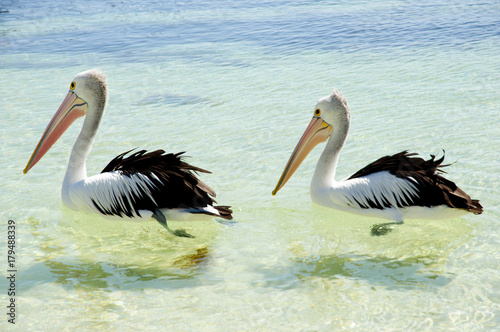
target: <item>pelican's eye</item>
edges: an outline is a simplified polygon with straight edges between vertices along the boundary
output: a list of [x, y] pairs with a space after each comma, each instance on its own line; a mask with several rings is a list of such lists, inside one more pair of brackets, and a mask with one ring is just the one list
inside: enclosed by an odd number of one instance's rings
[[320, 116], [321, 114], [321, 110], [320, 109], [316, 109], [314, 112], [315, 117], [316, 116]]
[[76, 85], [75, 81], [74, 83], [73, 81], [70, 85], [70, 89], [73, 90], [75, 89]]

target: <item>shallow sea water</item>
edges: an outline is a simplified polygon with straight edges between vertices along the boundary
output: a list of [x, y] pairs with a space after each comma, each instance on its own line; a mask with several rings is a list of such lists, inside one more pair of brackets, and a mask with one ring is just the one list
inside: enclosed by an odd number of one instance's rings
[[[6, 0], [0, 3], [0, 104], [2, 179], [0, 209], [2, 228], [0, 235], [2, 270], [7, 275], [7, 220], [16, 221], [17, 315], [15, 327], [6, 321], [7, 279], [0, 282], [1, 327], [23, 330], [118, 330], [143, 329], [224, 331], [229, 330], [275, 331], [304, 330], [396, 330], [493, 330], [500, 325], [499, 176], [500, 6], [497, 1], [354, 1], [237, 1], [136, 1], [39, 2]], [[189, 162], [213, 172], [201, 176], [216, 192], [218, 203], [233, 206], [235, 222], [170, 222], [173, 228], [185, 227], [196, 239], [173, 238], [154, 221], [130, 222], [111, 220], [66, 209], [60, 199], [60, 188], [71, 148], [82, 121], [72, 126], [27, 176], [21, 173], [42, 133], [67, 91], [70, 81], [78, 72], [98, 66], [107, 73], [110, 91], [108, 107], [87, 165], [89, 175], [98, 173], [115, 155], [135, 147], [188, 152]], [[448, 177], [484, 205], [485, 214], [450, 220], [410, 220], [385, 237], [370, 237], [370, 225], [381, 221], [312, 205], [308, 187], [322, 146], [316, 148], [276, 197], [270, 195], [293, 149], [311, 117], [316, 101], [336, 88], [344, 93], [351, 107], [353, 125], [339, 162], [337, 179], [348, 175], [381, 156], [407, 149], [425, 156], [446, 152]]]

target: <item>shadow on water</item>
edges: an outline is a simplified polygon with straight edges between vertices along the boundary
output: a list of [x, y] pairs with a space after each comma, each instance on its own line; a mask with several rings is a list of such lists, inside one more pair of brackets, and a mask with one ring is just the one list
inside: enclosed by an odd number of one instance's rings
[[[295, 275], [302, 280], [320, 278], [327, 281], [348, 280], [391, 289], [439, 288], [450, 284], [455, 277], [456, 271], [450, 270], [447, 262], [455, 256], [454, 252], [461, 246], [469, 242], [473, 236], [473, 227], [464, 220], [410, 220], [394, 229], [391, 233], [378, 237], [371, 236], [369, 232], [370, 226], [374, 223], [374, 219], [341, 212], [333, 213], [324, 207], [314, 206], [307, 215], [307, 220], [315, 220], [310, 222], [312, 235], [296, 239], [292, 246]], [[301, 213], [291, 213], [289, 221], [295, 220], [307, 226], [307, 222], [300, 222]]]
[[395, 259], [380, 257], [373, 257], [353, 254], [351, 255], [331, 255], [323, 256], [314, 261], [296, 259], [296, 263], [301, 265], [300, 272], [296, 275], [300, 278], [317, 277], [328, 279], [333, 279], [348, 278], [367, 282], [373, 285], [377, 285], [385, 287], [389, 289], [397, 289], [426, 287], [430, 286], [441, 287], [445, 286], [452, 281], [452, 274], [443, 272], [439, 266], [429, 257], [414, 257], [402, 259]]
[[191, 95], [179, 95], [168, 93], [159, 94], [150, 96], [143, 99], [136, 103], [134, 106], [140, 106], [160, 104], [160, 105], [167, 104], [165, 105], [179, 106], [197, 104], [205, 103], [212, 104], [214, 103], [208, 99], [199, 96]]
[[[174, 249], [166, 248], [165, 243], [159, 242], [157, 249], [149, 248], [142, 248], [138, 245], [132, 247], [124, 242], [107, 246], [103, 242], [99, 251], [89, 253], [86, 247], [75, 249], [78, 244], [73, 242], [74, 238], [66, 239], [59, 238], [60, 233], [52, 236], [50, 230], [40, 226], [38, 220], [31, 218], [28, 222], [30, 226], [29, 231], [37, 240], [32, 254], [37, 262], [23, 271], [25, 283], [24, 288], [27, 289], [43, 282], [51, 282], [78, 290], [87, 290], [100, 289], [106, 291], [172, 287], [177, 288], [192, 287], [196, 285], [196, 276], [202, 273], [211, 255], [210, 249], [206, 246], [202, 246], [196, 249], [189, 248], [189, 254], [175, 246], [176, 239], [172, 240]], [[137, 243], [144, 243], [144, 237], [151, 236], [147, 230], [137, 238]], [[170, 236], [160, 231], [153, 235], [162, 239]], [[88, 241], [92, 238], [86, 237], [82, 241]], [[110, 252], [102, 256], [102, 252]], [[148, 255], [144, 256], [146, 250]], [[95, 246], [100, 244], [91, 244]]]
[[195, 254], [190, 254], [184, 255], [174, 260], [170, 269], [163, 269], [152, 266], [139, 266], [102, 262], [89, 262], [77, 261], [77, 263], [66, 263], [56, 260], [43, 263], [49, 268], [57, 283], [64, 285], [71, 285], [77, 288], [103, 288], [111, 290], [122, 289], [131, 289], [149, 287], [154, 286], [151, 284], [145, 284], [144, 282], [156, 281], [158, 279], [173, 281], [181, 281], [181, 284], [177, 283], [175, 287], [186, 287], [190, 284], [189, 280], [193, 278], [200, 273], [200, 269], [209, 258], [209, 252], [207, 247], [197, 249]]

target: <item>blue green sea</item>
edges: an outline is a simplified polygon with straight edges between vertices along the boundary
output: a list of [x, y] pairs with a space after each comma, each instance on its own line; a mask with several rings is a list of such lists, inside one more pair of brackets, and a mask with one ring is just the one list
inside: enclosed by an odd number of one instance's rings
[[[497, 0], [321, 1], [251, 0], [177, 1], [66, 1], [0, 0], [0, 124], [1, 128], [0, 245], [0, 330], [39, 331], [151, 331], [495, 331], [500, 325], [500, 115], [500, 4]], [[154, 220], [138, 222], [113, 220], [67, 209], [61, 202], [60, 190], [71, 148], [83, 121], [77, 121], [26, 176], [22, 172], [44, 130], [66, 94], [73, 77], [81, 71], [98, 67], [108, 75], [109, 103], [87, 165], [89, 175], [98, 174], [114, 156], [135, 147], [173, 152], [186, 151], [189, 163], [211, 171], [200, 178], [216, 191], [218, 204], [233, 206], [234, 221], [170, 222], [171, 228], [184, 228], [196, 238], [174, 238]], [[424, 156], [446, 153], [447, 176], [484, 206], [484, 214], [446, 220], [409, 220], [384, 237], [370, 236], [370, 226], [382, 220], [319, 207], [311, 202], [308, 188], [323, 144], [314, 149], [284, 188], [274, 198], [271, 194], [292, 151], [311, 118], [316, 101], [337, 88], [349, 101], [352, 117], [350, 134], [340, 157], [336, 178], [343, 178], [382, 156], [408, 150]], [[8, 225], [9, 219], [15, 223], [15, 296], [9, 295]], [[11, 298], [16, 302], [15, 324], [8, 323]]]

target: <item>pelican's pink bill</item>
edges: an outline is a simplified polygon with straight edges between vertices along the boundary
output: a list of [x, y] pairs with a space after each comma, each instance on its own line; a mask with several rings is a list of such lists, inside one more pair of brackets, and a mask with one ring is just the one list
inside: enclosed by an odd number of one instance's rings
[[25, 174], [36, 164], [77, 118], [85, 116], [88, 110], [87, 103], [76, 95], [73, 91], [69, 91], [61, 105], [47, 127], [32, 155], [23, 172]]
[[272, 193], [273, 197], [282, 188], [314, 147], [319, 144], [327, 140], [332, 131], [332, 127], [319, 117], [313, 117], [307, 128], [299, 141], [292, 154], [275, 188]]

